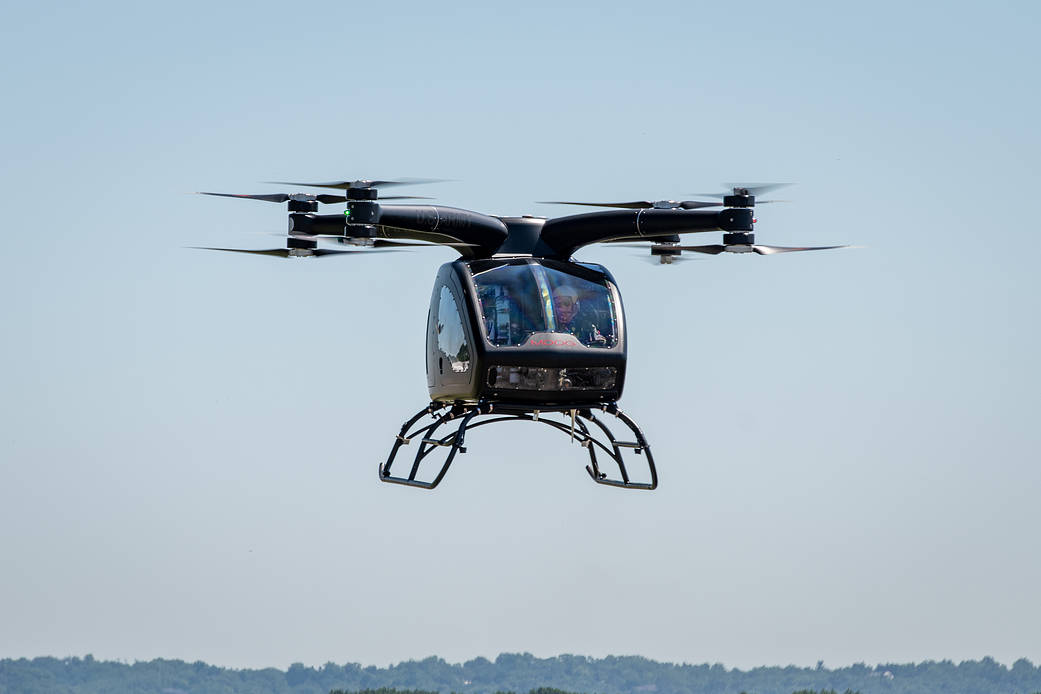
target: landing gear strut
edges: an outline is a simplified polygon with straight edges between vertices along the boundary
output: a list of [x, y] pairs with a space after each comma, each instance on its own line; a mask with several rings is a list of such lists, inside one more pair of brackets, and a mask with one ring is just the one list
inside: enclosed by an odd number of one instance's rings
[[[535, 406], [515, 403], [452, 404], [433, 402], [403, 424], [395, 440], [387, 461], [379, 466], [380, 481], [432, 490], [441, 482], [458, 453], [466, 453], [465, 433], [476, 427], [503, 421], [528, 421], [546, 424], [570, 436], [572, 440], [588, 450], [591, 463], [585, 467], [592, 480], [599, 484], [631, 489], [654, 490], [657, 486], [657, 474], [650, 448], [639, 427], [612, 402], [599, 404], [594, 407]], [[635, 482], [631, 480], [623, 458], [624, 449], [631, 449], [638, 455], [643, 455], [649, 471], [649, 482]], [[402, 445], [419, 444], [408, 476], [393, 476], [391, 467]], [[432, 452], [447, 448], [447, 455], [437, 475], [430, 481], [416, 479], [422, 463]], [[594, 408], [614, 416], [628, 427], [635, 441], [619, 441], [608, 426], [592, 412]], [[617, 464], [620, 478], [611, 478], [601, 470], [597, 455], [598, 449]], [[452, 430], [443, 436], [436, 436], [438, 430], [452, 425]], [[430, 417], [432, 422], [418, 424], [424, 417]]]

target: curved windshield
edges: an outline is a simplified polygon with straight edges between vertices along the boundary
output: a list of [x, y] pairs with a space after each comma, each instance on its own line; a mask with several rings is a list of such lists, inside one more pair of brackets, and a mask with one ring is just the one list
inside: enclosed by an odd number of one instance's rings
[[538, 263], [526, 263], [501, 266], [473, 274], [488, 341], [495, 346], [524, 345], [535, 333], [569, 333], [587, 347], [610, 348], [617, 343], [617, 315], [614, 298], [606, 280], [593, 281], [593, 273], [584, 272], [583, 276]]

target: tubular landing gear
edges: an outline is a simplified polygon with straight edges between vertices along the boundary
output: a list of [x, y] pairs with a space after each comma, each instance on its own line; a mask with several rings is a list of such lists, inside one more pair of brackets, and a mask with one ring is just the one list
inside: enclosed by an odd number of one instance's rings
[[[527, 404], [503, 403], [452, 404], [433, 402], [403, 424], [394, 442], [387, 461], [379, 466], [380, 481], [432, 490], [441, 482], [458, 453], [467, 453], [464, 443], [466, 432], [476, 427], [503, 421], [528, 421], [546, 424], [570, 436], [571, 440], [588, 450], [591, 463], [585, 467], [592, 480], [599, 484], [629, 489], [653, 490], [658, 486], [657, 474], [650, 448], [639, 427], [612, 402], [576, 408], [550, 405], [535, 407]], [[635, 454], [644, 456], [649, 475], [646, 481], [632, 481], [623, 458], [623, 452], [630, 448]], [[414, 460], [407, 476], [393, 476], [391, 468], [400, 447], [418, 443]], [[618, 440], [608, 426], [592, 412], [594, 408], [614, 416], [627, 426], [635, 440], [631, 441]], [[442, 450], [447, 453], [438, 472], [429, 482], [417, 478], [422, 462], [433, 453]], [[619, 478], [611, 478], [601, 469], [597, 451], [613, 460], [618, 467]], [[448, 428], [448, 434], [437, 436], [438, 429]], [[420, 423], [427, 416], [433, 421]]]

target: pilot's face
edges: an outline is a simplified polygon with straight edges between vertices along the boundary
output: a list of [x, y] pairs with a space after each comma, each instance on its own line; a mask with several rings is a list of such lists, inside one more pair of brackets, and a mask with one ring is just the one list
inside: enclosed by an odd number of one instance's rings
[[566, 325], [570, 323], [577, 313], [578, 305], [577, 297], [565, 295], [559, 295], [554, 298], [554, 309], [559, 324]]

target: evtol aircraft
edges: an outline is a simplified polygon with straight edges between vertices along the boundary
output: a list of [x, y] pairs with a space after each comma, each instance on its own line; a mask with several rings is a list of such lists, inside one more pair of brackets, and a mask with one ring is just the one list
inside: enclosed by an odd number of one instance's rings
[[[618, 285], [606, 267], [573, 259], [576, 250], [595, 243], [627, 243], [646, 249], [663, 264], [671, 264], [684, 253], [769, 255], [845, 247], [787, 247], [756, 244], [753, 230], [756, 196], [785, 184], [732, 185], [728, 192], [694, 195], [712, 200], [600, 202], [551, 201], [557, 203], [610, 209], [561, 217], [497, 216], [439, 205], [386, 203], [416, 196], [379, 196], [380, 188], [436, 181], [429, 179], [398, 179], [279, 184], [341, 190], [343, 194], [309, 193], [234, 194], [202, 193], [288, 204], [289, 221], [285, 247], [274, 249], [209, 248], [205, 249], [300, 259], [340, 256], [421, 245], [445, 245], [458, 251], [459, 258], [441, 266], [435, 277], [426, 326], [426, 371], [430, 402], [402, 425], [377, 475], [384, 482], [432, 490], [442, 481], [457, 454], [466, 453], [465, 436], [472, 428], [505, 421], [526, 421], [546, 424], [564, 433], [588, 451], [587, 473], [595, 483], [621, 488], [648, 490], [657, 488], [658, 475], [649, 444], [635, 421], [618, 408], [626, 376], [626, 325]], [[683, 245], [680, 235], [722, 231], [721, 244]], [[411, 466], [400, 473], [392, 467], [403, 446], [416, 448]], [[634, 480], [626, 463], [626, 453], [642, 456], [647, 471]], [[629, 430], [624, 440], [617, 437], [603, 415], [609, 415]], [[342, 214], [318, 214], [318, 204], [344, 204]], [[617, 469], [616, 476], [604, 469], [607, 458]], [[320, 247], [320, 242], [334, 243], [338, 248]]]

